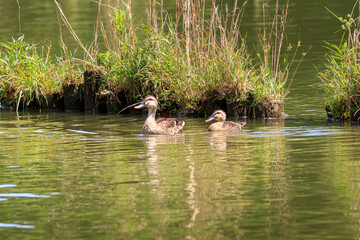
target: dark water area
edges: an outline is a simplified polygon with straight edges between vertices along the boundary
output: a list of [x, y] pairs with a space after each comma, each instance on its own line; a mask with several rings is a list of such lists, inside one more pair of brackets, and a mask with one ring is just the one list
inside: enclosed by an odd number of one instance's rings
[[[208, 124], [201, 118], [185, 118], [184, 134], [180, 136], [147, 136], [140, 133], [145, 116], [141, 114], [108, 115], [59, 112], [22, 112], [19, 117], [13, 112], [0, 109], [0, 239], [358, 239], [360, 235], [360, 165], [359, 148], [360, 126], [356, 124], [327, 122], [324, 107], [324, 94], [312, 85], [318, 83], [317, 70], [323, 69], [325, 52], [323, 40], [334, 43], [339, 42], [340, 33], [335, 33], [341, 26], [327, 11], [324, 5], [343, 18], [351, 11], [354, 1], [322, 1], [299, 0], [290, 2], [289, 18], [292, 25], [289, 31], [290, 39], [297, 39], [299, 33], [304, 50], [311, 47], [293, 82], [290, 93], [285, 100], [288, 117], [280, 120], [241, 119], [247, 123], [244, 131], [238, 134], [214, 134], [207, 131]], [[21, 30], [28, 42], [39, 42], [48, 38], [56, 49], [59, 30], [54, 2], [50, 1], [21, 1]], [[82, 41], [91, 43], [97, 10], [96, 2], [80, 0], [76, 1], [60, 1], [69, 19]], [[18, 36], [18, 10], [16, 1], [0, 1], [0, 41], [10, 41], [12, 36]], [[262, 1], [253, 0], [248, 3], [242, 23], [242, 30], [248, 33], [249, 46], [255, 44], [257, 32], [262, 20]], [[143, 17], [144, 1], [133, 1], [134, 16]], [[172, 12], [175, 8], [174, 1], [164, 3]]]

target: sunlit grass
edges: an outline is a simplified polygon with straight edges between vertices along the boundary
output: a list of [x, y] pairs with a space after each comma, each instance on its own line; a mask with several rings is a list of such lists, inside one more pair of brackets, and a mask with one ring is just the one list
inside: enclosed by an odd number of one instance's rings
[[338, 17], [329, 10], [341, 23], [341, 28], [344, 30], [339, 44], [337, 45], [326, 42], [328, 53], [326, 57], [325, 70], [319, 73], [319, 77], [321, 81], [320, 87], [326, 91], [326, 102], [334, 118], [343, 120], [350, 119], [359, 120], [359, 115], [358, 115], [360, 107], [360, 82], [359, 78], [360, 74], [359, 55], [360, 54], [359, 41], [360, 34], [359, 29], [359, 21], [354, 18], [354, 9], [346, 18]]
[[219, 101], [223, 100], [229, 103], [252, 104], [268, 100], [278, 100], [283, 101], [289, 90], [293, 76], [298, 66], [292, 67], [295, 59], [300, 63], [305, 54], [298, 56], [300, 43], [292, 45], [286, 41], [287, 11], [288, 5], [282, 10], [276, 2], [276, 13], [272, 22], [265, 23], [259, 37], [261, 48], [258, 52], [259, 61], [252, 59], [249, 54], [246, 39], [240, 32], [241, 19], [245, 6], [238, 6], [236, 0], [232, 10], [221, 11], [214, 2], [210, 9], [210, 17], [206, 17], [204, 12], [205, 4], [196, 4], [190, 1], [185, 1], [178, 4], [177, 14], [175, 19], [167, 15], [160, 5], [160, 11], [156, 11], [156, 6], [151, 6], [148, 10], [148, 23], [134, 23], [131, 16], [131, 5], [125, 5], [123, 9], [118, 9], [113, 12], [112, 20], [114, 33], [114, 47], [98, 55], [101, 64], [105, 66], [104, 76], [110, 83], [107, 87], [115, 91], [125, 91], [130, 102], [140, 99], [149, 94], [156, 95], [165, 108], [174, 109], [201, 108], [201, 103], [205, 101]]
[[[239, 32], [246, 2], [241, 6], [236, 0], [232, 8], [227, 7], [223, 10], [213, 1], [211, 7], [205, 6], [205, 1], [178, 1], [176, 15], [171, 17], [163, 8], [163, 4], [152, 1], [146, 11], [148, 17], [146, 21], [136, 22], [132, 16], [131, 1], [124, 3], [117, 2], [118, 9], [108, 6], [111, 11], [110, 26], [105, 27], [99, 16], [96, 26], [94, 42], [87, 48], [80, 41], [57, 1], [55, 0], [59, 16], [84, 52], [83, 59], [77, 59], [63, 41], [60, 33], [61, 56], [53, 59], [50, 44], [41, 46], [25, 43], [22, 37], [12, 42], [2, 43], [0, 52], [1, 80], [1, 97], [8, 102], [28, 104], [36, 101], [40, 106], [49, 94], [62, 92], [61, 88], [65, 84], [82, 82], [81, 73], [88, 69], [95, 69], [103, 78], [99, 91], [106, 89], [126, 100], [127, 104], [137, 101], [148, 95], [155, 95], [159, 100], [163, 109], [170, 111], [193, 109], [203, 111], [204, 103], [209, 104], [217, 102], [235, 103], [239, 105], [253, 106], [264, 101], [278, 100], [283, 101], [287, 94], [298, 65], [294, 67], [293, 62], [301, 62], [303, 55], [298, 56], [300, 43], [293, 45], [287, 42], [286, 34], [288, 6], [280, 7], [277, 0], [274, 17], [270, 16], [264, 5], [264, 16], [273, 20], [266, 19], [259, 34], [260, 49], [257, 49], [257, 60], [250, 55], [246, 37]], [[106, 50], [100, 50], [98, 36], [101, 32]], [[99, 9], [103, 6], [99, 2]]]
[[0, 43], [1, 50], [0, 61], [0, 76], [1, 96], [9, 101], [19, 102], [22, 101], [26, 105], [35, 100], [41, 105], [42, 101], [46, 101], [46, 95], [61, 91], [62, 85], [60, 79], [63, 79], [63, 74], [58, 65], [52, 62], [50, 55], [50, 45], [45, 45], [39, 48], [37, 45], [24, 42], [22, 37], [9, 42]]

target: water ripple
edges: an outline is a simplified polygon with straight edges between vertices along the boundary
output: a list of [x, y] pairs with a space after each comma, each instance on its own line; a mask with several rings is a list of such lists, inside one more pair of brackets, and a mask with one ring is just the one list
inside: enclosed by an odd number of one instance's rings
[[7, 166], [7, 168], [17, 168], [21, 166], [18, 165], [9, 165], [11, 166]]
[[48, 198], [51, 196], [47, 195], [40, 195], [28, 193], [0, 193], [0, 197], [8, 197], [25, 198]]
[[32, 229], [36, 227], [32, 225], [25, 225], [10, 223], [0, 223], [0, 228], [17, 228], [28, 229]]
[[343, 133], [343, 130], [337, 129], [321, 128], [323, 127], [318, 128], [298, 127], [284, 127], [283, 129], [274, 131], [272, 130], [268, 131], [264, 130], [250, 132], [246, 132], [248, 136], [255, 137], [272, 137], [285, 136], [300, 137], [302, 140], [301, 136], [302, 137], [325, 136], [326, 135], [338, 134]]
[[14, 184], [0, 184], [0, 188], [8, 188], [15, 187], [18, 185]]
[[82, 134], [96, 135], [97, 133], [85, 131], [79, 130], [68, 129], [68, 131]]

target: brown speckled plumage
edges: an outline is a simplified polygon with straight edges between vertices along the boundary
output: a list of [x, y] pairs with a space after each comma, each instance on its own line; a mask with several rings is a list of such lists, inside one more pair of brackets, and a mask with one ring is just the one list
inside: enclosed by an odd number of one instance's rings
[[169, 135], [173, 135], [180, 134], [185, 124], [186, 123], [175, 118], [161, 118], [156, 120], [155, 118], [156, 114], [156, 110], [158, 106], [158, 103], [155, 97], [151, 96], [147, 96], [141, 103], [134, 107], [137, 108], [141, 108], [145, 107], [148, 108], [148, 116], [144, 123], [143, 127], [142, 128], [142, 133], [145, 134], [154, 134]]
[[247, 122], [239, 122], [225, 121], [226, 119], [226, 115], [224, 111], [220, 110], [217, 110], [213, 112], [213, 114], [205, 121], [208, 122], [212, 120], [216, 120], [217, 122], [210, 125], [208, 129], [209, 131], [216, 132], [236, 132], [241, 131], [246, 123]]

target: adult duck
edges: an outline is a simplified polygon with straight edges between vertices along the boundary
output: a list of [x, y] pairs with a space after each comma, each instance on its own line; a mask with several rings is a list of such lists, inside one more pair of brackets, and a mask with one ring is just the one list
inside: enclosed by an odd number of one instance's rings
[[175, 118], [165, 118], [155, 119], [156, 111], [158, 107], [158, 103], [157, 99], [153, 96], [147, 96], [145, 99], [133, 108], [140, 109], [146, 107], [148, 110], [148, 115], [145, 121], [141, 132], [144, 134], [150, 134], [169, 135], [173, 135], [180, 134], [185, 124], [186, 123]]
[[208, 129], [209, 131], [214, 132], [234, 132], [241, 131], [246, 123], [247, 122], [239, 122], [225, 121], [226, 119], [226, 114], [224, 111], [220, 110], [215, 110], [211, 116], [207, 119], [204, 121], [208, 122], [214, 120], [218, 121], [217, 122], [210, 125]]

